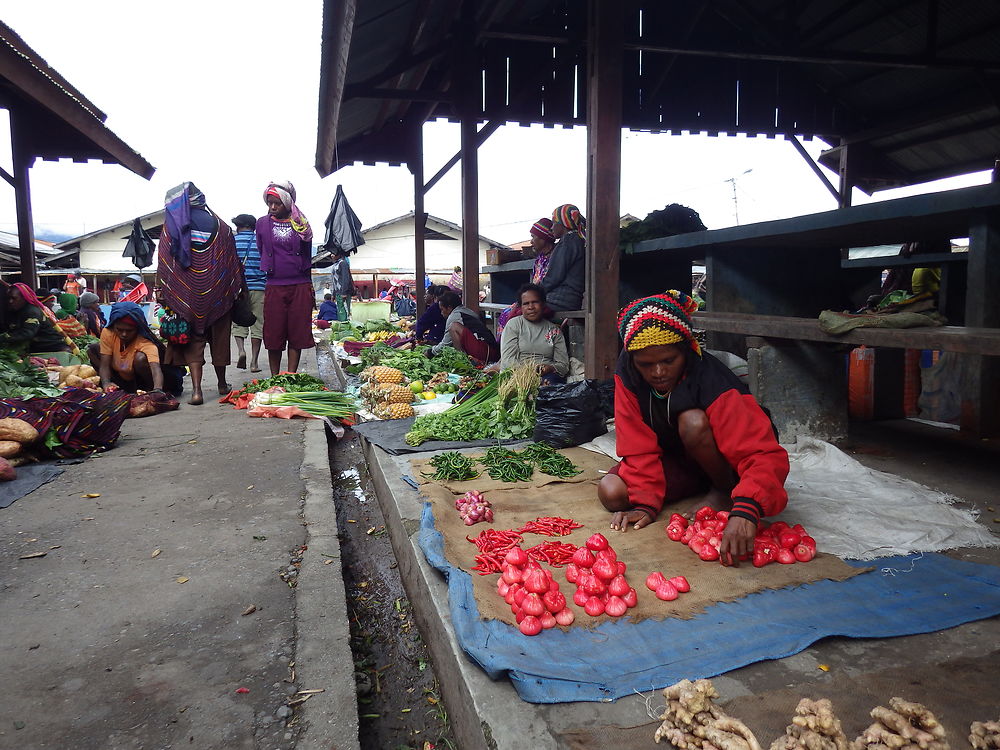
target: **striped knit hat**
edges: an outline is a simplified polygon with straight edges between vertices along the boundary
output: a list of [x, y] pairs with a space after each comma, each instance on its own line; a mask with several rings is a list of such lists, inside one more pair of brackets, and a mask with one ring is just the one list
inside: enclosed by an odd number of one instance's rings
[[555, 238], [552, 232], [553, 221], [547, 217], [540, 219], [533, 224], [530, 230], [530, 234], [552, 242], [554, 242]]
[[621, 310], [618, 319], [619, 331], [627, 351], [636, 351], [650, 346], [671, 344], [686, 341], [697, 354], [701, 355], [701, 348], [693, 333], [689, 315], [697, 310], [697, 303], [685, 293], [675, 290], [670, 290], [665, 293], [642, 298], [634, 301]]
[[581, 237], [586, 238], [586, 220], [576, 206], [571, 204], [565, 204], [556, 208], [553, 212], [552, 219], [553, 223], [558, 223], [566, 227], [568, 231], [578, 233]]

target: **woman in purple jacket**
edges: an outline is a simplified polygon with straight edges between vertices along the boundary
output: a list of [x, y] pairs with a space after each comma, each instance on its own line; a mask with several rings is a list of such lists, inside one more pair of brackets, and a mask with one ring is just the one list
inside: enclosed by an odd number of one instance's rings
[[264, 200], [268, 207], [268, 214], [258, 219], [256, 225], [257, 244], [261, 255], [261, 269], [267, 277], [265, 289], [263, 343], [268, 353], [271, 376], [279, 373], [283, 351], [288, 347], [287, 370], [297, 373], [302, 349], [314, 348], [311, 326], [314, 292], [311, 277], [312, 249], [312, 231], [308, 221], [295, 204], [296, 193], [293, 185], [286, 181], [270, 183], [264, 193]]

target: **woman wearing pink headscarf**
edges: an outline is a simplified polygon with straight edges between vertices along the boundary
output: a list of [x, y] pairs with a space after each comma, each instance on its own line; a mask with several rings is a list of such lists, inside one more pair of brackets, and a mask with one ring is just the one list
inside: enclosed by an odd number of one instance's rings
[[312, 249], [312, 231], [308, 221], [295, 204], [295, 187], [289, 182], [271, 182], [263, 194], [269, 213], [258, 219], [256, 225], [257, 244], [261, 257], [261, 270], [266, 276], [264, 311], [263, 344], [268, 353], [271, 376], [278, 374], [283, 353], [287, 346], [287, 371], [297, 372], [300, 362], [301, 350], [315, 347], [311, 327], [314, 293], [311, 277]]
[[15, 283], [7, 289], [6, 328], [0, 335], [0, 346], [7, 347], [26, 353], [65, 351], [73, 351], [74, 347], [57, 325], [58, 321], [54, 313], [38, 299], [34, 291], [24, 283]]

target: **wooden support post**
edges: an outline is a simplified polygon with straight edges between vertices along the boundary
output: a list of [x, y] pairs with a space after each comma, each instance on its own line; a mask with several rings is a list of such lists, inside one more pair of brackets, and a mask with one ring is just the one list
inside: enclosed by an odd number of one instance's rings
[[475, 38], [475, 18], [476, 4], [470, 0], [464, 0], [461, 11], [463, 47], [461, 51], [461, 89], [459, 96], [461, 111], [461, 188], [462, 210], [462, 260], [464, 301], [466, 306], [475, 311], [479, 311], [479, 237], [478, 194], [478, 137], [477, 130], [479, 115], [478, 97], [479, 91], [478, 65], [476, 61], [474, 42]]
[[21, 268], [21, 281], [33, 289], [37, 288], [37, 277], [31, 204], [29, 170], [33, 161], [29, 130], [26, 123], [21, 120], [14, 109], [10, 112], [10, 123], [13, 163], [13, 184], [15, 191], [16, 218], [19, 241]]
[[[966, 326], [1000, 328], [1000, 308], [995, 299], [995, 291], [1000, 283], [1000, 220], [985, 216], [982, 221], [970, 227], [968, 273], [965, 320]], [[1000, 357], [965, 355], [963, 359], [963, 375], [961, 389], [961, 405], [960, 428], [978, 437], [994, 437], [1000, 434]]]
[[588, 81], [587, 88], [588, 164], [588, 226], [586, 288], [586, 327], [584, 352], [587, 378], [609, 379], [613, 376], [618, 352], [617, 320], [619, 276], [619, 230], [623, 52], [624, 25], [623, 6], [618, 0], [588, 0]]
[[416, 145], [409, 165], [414, 181], [414, 226], [415, 260], [416, 311], [418, 319], [424, 312], [426, 307], [424, 280], [426, 274], [425, 233], [426, 216], [424, 209], [424, 196], [425, 192], [422, 145], [422, 125], [416, 132]]

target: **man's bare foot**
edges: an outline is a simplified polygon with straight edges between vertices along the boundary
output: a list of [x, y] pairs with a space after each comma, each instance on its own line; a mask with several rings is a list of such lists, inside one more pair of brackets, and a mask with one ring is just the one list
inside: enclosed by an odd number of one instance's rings
[[192, 394], [192, 397], [186, 402], [190, 405], [203, 405], [204, 401], [203, 395], [201, 391], [197, 391]]

